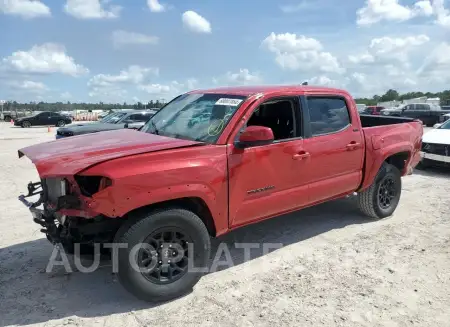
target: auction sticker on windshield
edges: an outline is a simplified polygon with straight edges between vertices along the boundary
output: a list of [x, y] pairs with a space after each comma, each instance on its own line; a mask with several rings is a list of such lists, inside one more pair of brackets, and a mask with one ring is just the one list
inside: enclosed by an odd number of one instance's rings
[[217, 105], [233, 106], [237, 106], [244, 100], [240, 99], [226, 98], [221, 98], [214, 104]]

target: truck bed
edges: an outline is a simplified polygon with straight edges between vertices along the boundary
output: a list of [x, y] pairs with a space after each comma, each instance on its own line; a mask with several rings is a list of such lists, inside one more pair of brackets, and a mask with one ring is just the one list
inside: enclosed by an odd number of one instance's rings
[[412, 122], [416, 120], [412, 118], [403, 117], [389, 116], [383, 116], [367, 115], [361, 114], [360, 117], [361, 123], [363, 128], [368, 127], [399, 124], [403, 123]]
[[398, 117], [379, 117], [375, 116], [361, 115], [361, 121], [366, 147], [366, 156], [364, 166], [364, 177], [362, 185], [362, 189], [370, 186], [384, 159], [396, 155], [393, 160], [397, 160], [402, 163], [406, 163], [401, 175], [411, 174], [412, 168], [416, 166], [420, 160], [421, 139], [423, 134], [423, 126], [421, 122], [412, 118]]

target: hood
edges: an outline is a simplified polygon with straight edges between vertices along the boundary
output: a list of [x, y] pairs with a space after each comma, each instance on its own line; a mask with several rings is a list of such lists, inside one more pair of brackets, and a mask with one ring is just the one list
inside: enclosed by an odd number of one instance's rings
[[63, 127], [60, 128], [56, 131], [61, 133], [68, 132], [72, 132], [74, 136], [75, 135], [78, 135], [103, 131], [115, 130], [124, 128], [125, 124], [112, 124], [96, 122], [97, 123], [87, 123], [73, 124]]
[[423, 135], [422, 140], [423, 143], [446, 144], [450, 144], [450, 129], [433, 129]]
[[145, 133], [127, 129], [103, 132], [65, 138], [54, 141], [38, 144], [18, 150], [19, 158], [25, 155], [35, 164], [41, 178], [53, 176], [66, 176], [73, 175], [96, 164], [109, 160], [121, 157], [151, 152], [205, 144], [200, 142], [172, 138]]

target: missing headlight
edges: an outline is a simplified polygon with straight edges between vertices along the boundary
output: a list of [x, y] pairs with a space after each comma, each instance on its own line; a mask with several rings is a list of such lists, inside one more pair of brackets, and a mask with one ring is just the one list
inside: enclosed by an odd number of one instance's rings
[[90, 197], [101, 190], [102, 190], [111, 185], [112, 185], [112, 181], [109, 178], [101, 176], [83, 176], [77, 175], [76, 174], [75, 179], [78, 184], [80, 191], [82, 195]]

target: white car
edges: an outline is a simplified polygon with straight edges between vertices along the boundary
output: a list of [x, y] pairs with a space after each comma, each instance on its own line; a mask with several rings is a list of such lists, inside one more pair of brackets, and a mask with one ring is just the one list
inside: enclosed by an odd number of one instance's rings
[[447, 115], [443, 115], [442, 118], [441, 122], [439, 123], [437, 123], [433, 125], [433, 128], [437, 128], [439, 127], [448, 120], [450, 119], [450, 114], [445, 114]]
[[421, 166], [424, 167], [439, 163], [450, 164], [450, 120], [448, 120], [440, 126], [424, 134], [422, 138], [421, 161]]

